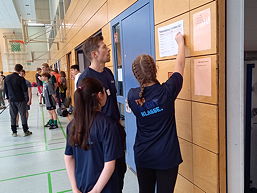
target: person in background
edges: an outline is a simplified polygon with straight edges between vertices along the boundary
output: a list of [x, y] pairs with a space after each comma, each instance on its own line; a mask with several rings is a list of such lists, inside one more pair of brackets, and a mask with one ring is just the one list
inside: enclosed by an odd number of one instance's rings
[[73, 65], [70, 67], [71, 73], [71, 75], [74, 80], [75, 87], [73, 88], [75, 88], [74, 91], [77, 89], [77, 83], [79, 78], [81, 74], [79, 69], [79, 65]]
[[0, 78], [0, 109], [2, 109], [6, 108], [5, 105], [5, 100], [4, 102], [5, 97], [4, 90], [4, 82], [5, 76], [2, 75], [2, 72], [0, 72], [1, 73]]
[[24, 93], [25, 97], [25, 101], [27, 102], [27, 106], [26, 111], [27, 109], [26, 116], [28, 121], [29, 114], [30, 106], [32, 102], [32, 87], [31, 83], [27, 80], [25, 78], [26, 75], [25, 70], [21, 70], [20, 75], [20, 76], [24, 78], [26, 82], [26, 84], [28, 88], [27, 92]]
[[111, 70], [109, 68], [105, 67], [105, 63], [110, 62], [110, 50], [103, 41], [103, 37], [99, 36], [91, 37], [86, 40], [83, 46], [83, 50], [85, 54], [91, 62], [90, 66], [86, 68], [80, 76], [77, 85], [78, 87], [84, 78], [94, 78], [101, 82], [106, 90], [107, 96], [107, 100], [106, 105], [102, 107], [102, 112], [107, 116], [117, 123], [120, 135], [122, 139], [123, 145], [123, 156], [116, 160], [116, 169], [119, 176], [119, 183], [116, 185], [119, 187], [120, 193], [122, 193], [124, 182], [124, 178], [126, 170], [125, 155], [125, 140], [126, 134], [124, 128], [120, 122], [120, 113], [118, 107], [116, 92], [117, 94], [114, 77]]
[[66, 73], [63, 71], [61, 71], [60, 74], [61, 77], [60, 78], [59, 90], [61, 103], [63, 104], [65, 102], [66, 96], [67, 86]]
[[43, 83], [41, 79], [41, 74], [42, 70], [41, 68], [37, 68], [37, 71], [35, 76], [37, 85], [39, 100], [39, 104], [42, 105], [42, 95], [43, 87]]
[[60, 86], [61, 82], [60, 80], [61, 76], [57, 68], [56, 68], [51, 72], [51, 76], [52, 75], [56, 78], [56, 82], [55, 87], [57, 102], [60, 109], [61, 107], [61, 101], [60, 90]]
[[134, 147], [134, 154], [140, 193], [154, 193], [157, 188], [157, 193], [173, 193], [176, 182], [179, 166], [182, 162], [181, 153], [176, 129], [175, 112], [175, 101], [182, 87], [183, 81], [183, 75], [185, 64], [185, 52], [184, 37], [179, 32], [175, 38], [178, 45], [178, 52], [174, 72], [170, 78], [165, 83], [160, 84], [156, 77], [157, 77], [157, 69], [156, 64], [152, 57], [148, 55], [139, 55], [134, 61], [132, 65], [132, 70], [136, 79], [137, 79], [141, 87], [129, 89], [128, 98], [128, 103], [133, 113], [136, 117], [137, 131]]
[[[6, 77], [3, 73], [3, 71], [0, 71], [0, 75], [3, 79], [4, 81]], [[6, 95], [5, 96], [5, 91], [4, 89], [3, 94], [4, 100]]]
[[57, 120], [56, 107], [56, 96], [54, 87], [52, 83], [50, 82], [51, 76], [49, 73], [46, 72], [41, 75], [42, 76], [42, 80], [44, 83], [43, 89], [43, 93], [45, 98], [45, 102], [46, 108], [47, 109], [50, 116], [50, 118], [45, 127], [49, 127], [49, 129], [54, 129], [58, 128]]
[[16, 64], [14, 68], [15, 72], [7, 76], [6, 75], [5, 84], [5, 90], [7, 98], [9, 102], [9, 107], [11, 119], [11, 128], [13, 133], [12, 134], [13, 137], [17, 137], [16, 117], [17, 117], [18, 112], [20, 113], [24, 135], [24, 136], [28, 136], [32, 134], [28, 127], [26, 115], [26, 109], [27, 103], [24, 94], [28, 89], [24, 78], [19, 75], [19, 73], [23, 70], [23, 66], [20, 64]]
[[42, 73], [49, 73], [51, 77], [50, 76], [49, 82], [53, 84], [52, 85], [54, 86], [55, 89], [57, 86], [57, 81], [55, 76], [51, 74], [51, 70], [48, 63], [44, 63], [41, 65], [42, 71]]
[[[53, 86], [55, 92], [55, 88], [57, 88], [57, 81], [55, 77], [55, 76], [50, 74], [51, 72], [51, 68], [50, 68], [48, 63], [43, 63], [41, 66], [42, 69], [42, 73], [49, 73], [50, 75], [49, 84], [50, 82]], [[50, 119], [46, 124], [45, 126], [50, 127], [50, 125], [52, 124], [52, 120], [50, 124]], [[43, 84], [43, 98], [45, 102], [44, 89], [44, 85], [46, 84]], [[43, 81], [42, 77], [41, 80]]]
[[118, 131], [117, 124], [101, 112], [101, 108], [105, 105], [107, 98], [105, 90], [101, 83], [97, 80], [92, 78], [85, 78], [81, 83], [77, 90], [75, 92], [75, 102], [74, 119], [67, 125], [67, 139], [64, 159], [68, 175], [71, 185], [73, 193], [119, 193], [120, 191], [118, 184], [119, 182], [119, 176], [115, 168], [115, 163], [117, 159], [123, 155], [123, 148], [122, 148], [120, 135]]

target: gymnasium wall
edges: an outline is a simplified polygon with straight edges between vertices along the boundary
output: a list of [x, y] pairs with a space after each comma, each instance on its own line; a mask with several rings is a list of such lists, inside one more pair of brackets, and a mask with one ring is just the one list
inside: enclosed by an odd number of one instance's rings
[[[164, 82], [174, 70], [175, 62], [175, 57], [161, 57], [159, 51], [158, 28], [171, 24], [177, 21], [183, 20], [184, 24], [184, 32], [187, 46], [186, 53], [186, 63], [183, 88], [176, 102], [176, 113], [178, 133], [184, 162], [182, 164], [180, 168], [176, 188], [176, 193], [211, 193], [226, 192], [226, 184], [225, 113], [225, 30], [225, 0], [154, 0], [155, 36], [155, 41], [156, 57], [158, 68], [158, 78], [160, 82]], [[61, 60], [61, 70], [68, 70], [66, 54], [71, 53], [71, 65], [75, 64], [75, 48], [87, 38], [102, 28], [104, 40], [107, 45], [111, 49], [110, 21], [119, 14], [131, 5], [137, 1], [135, 0], [73, 0], [65, 17], [66, 28], [62, 28], [59, 30], [65, 30], [66, 36], [66, 40], [58, 45], [53, 44], [51, 48], [51, 63], [55, 63], [57, 60]], [[209, 46], [203, 50], [196, 48], [195, 42], [194, 25], [194, 17], [200, 12], [206, 12], [210, 14], [210, 37]], [[200, 61], [207, 61], [209, 65], [209, 75], [202, 77], [198, 77], [197, 64]], [[203, 92], [210, 93], [201, 95], [201, 83], [207, 79], [209, 82], [209, 88]], [[112, 61], [106, 65], [113, 70], [113, 66]], [[72, 79], [71, 81], [71, 93], [74, 88]]]

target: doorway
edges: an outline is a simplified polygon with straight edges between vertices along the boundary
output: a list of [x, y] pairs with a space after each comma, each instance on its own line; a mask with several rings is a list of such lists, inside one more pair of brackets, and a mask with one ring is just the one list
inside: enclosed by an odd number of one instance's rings
[[136, 133], [136, 122], [135, 117], [132, 113], [127, 104], [127, 95], [130, 88], [138, 87], [139, 86], [133, 74], [132, 69], [132, 64], [134, 59], [139, 55], [144, 54], [148, 54], [154, 57], [154, 30], [153, 7], [153, 0], [142, 0], [138, 1], [114, 19], [113, 19], [111, 23], [112, 29], [112, 40], [114, 64], [114, 74], [116, 82], [117, 90], [117, 96], [119, 109], [121, 114], [121, 118], [127, 134], [126, 143], [127, 148], [126, 153], [126, 160], [129, 167], [134, 171], [136, 171], [134, 160], [134, 154], [133, 147], [135, 139]]

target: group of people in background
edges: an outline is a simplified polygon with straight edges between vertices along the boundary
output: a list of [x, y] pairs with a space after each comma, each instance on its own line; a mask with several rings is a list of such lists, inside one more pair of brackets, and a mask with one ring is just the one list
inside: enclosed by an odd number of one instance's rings
[[[103, 41], [103, 37], [91, 37], [85, 41], [83, 48], [84, 53], [91, 63], [80, 76], [76, 84], [77, 88], [74, 95], [74, 119], [67, 125], [67, 140], [64, 158], [69, 179], [74, 193], [122, 193], [126, 168], [125, 157], [126, 145], [126, 136], [124, 128], [120, 122], [120, 115], [117, 102], [116, 90], [114, 77], [110, 69], [105, 67], [105, 63], [110, 61], [110, 50]], [[140, 87], [136, 88], [131, 88], [128, 94], [128, 104], [136, 118], [137, 132], [134, 147], [134, 155], [139, 188], [139, 193], [154, 193], [157, 189], [157, 193], [173, 193], [177, 177], [179, 165], [182, 161], [178, 138], [176, 129], [175, 112], [175, 101], [182, 87], [185, 62], [185, 48], [183, 35], [178, 32], [176, 39], [178, 46], [178, 53], [174, 72], [170, 78], [161, 85], [157, 79], [157, 68], [154, 59], [148, 55], [141, 55], [136, 58], [132, 65], [132, 70], [136, 79], [138, 80]]]
[[[1, 71], [0, 80], [0, 109], [6, 109], [5, 100], [7, 98], [9, 105], [9, 109], [11, 120], [11, 124], [12, 136], [17, 137], [17, 128], [19, 128], [19, 116], [22, 123], [22, 127], [24, 132], [24, 136], [29, 136], [33, 132], [29, 131], [28, 122], [29, 112], [32, 101], [32, 85], [29, 81], [25, 79], [26, 73], [21, 64], [16, 64], [14, 68], [14, 73], [6, 76], [5, 77]], [[57, 69], [51, 70], [47, 63], [42, 63], [42, 68], [37, 68], [37, 72], [35, 76], [39, 99], [39, 103], [41, 106], [45, 105], [49, 113], [50, 117], [49, 121], [46, 123], [45, 127], [49, 127], [49, 129], [54, 129], [58, 128], [57, 120], [56, 105], [57, 103], [61, 108], [66, 98], [67, 85], [66, 74], [63, 70], [59, 73]]]

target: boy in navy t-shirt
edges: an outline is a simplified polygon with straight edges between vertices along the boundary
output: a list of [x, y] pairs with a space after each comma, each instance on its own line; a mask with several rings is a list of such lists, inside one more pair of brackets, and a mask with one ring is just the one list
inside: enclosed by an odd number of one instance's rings
[[106, 91], [107, 97], [106, 105], [102, 107], [101, 111], [112, 120], [117, 123], [119, 132], [122, 139], [124, 151], [123, 152], [123, 156], [116, 161], [116, 167], [120, 180], [118, 184], [121, 193], [122, 193], [124, 177], [126, 171], [125, 154], [125, 136], [126, 136], [124, 128], [120, 123], [120, 115], [118, 107], [116, 94], [117, 92], [115, 85], [114, 77], [110, 69], [105, 67], [105, 63], [110, 61], [110, 50], [103, 41], [103, 37], [96, 36], [98, 37], [91, 37], [86, 40], [83, 46], [83, 50], [85, 54], [89, 59], [91, 63], [89, 67], [84, 70], [84, 71], [80, 76], [78, 80], [77, 86], [79, 86], [82, 80], [89, 77], [99, 80], [104, 87]]
[[50, 81], [51, 75], [48, 73], [43, 73], [42, 75], [42, 79], [44, 83], [43, 86], [43, 95], [45, 99], [45, 104], [50, 116], [50, 119], [45, 126], [45, 127], [49, 127], [49, 129], [54, 129], [58, 128], [57, 120], [56, 107], [56, 95], [55, 90], [53, 85]]

